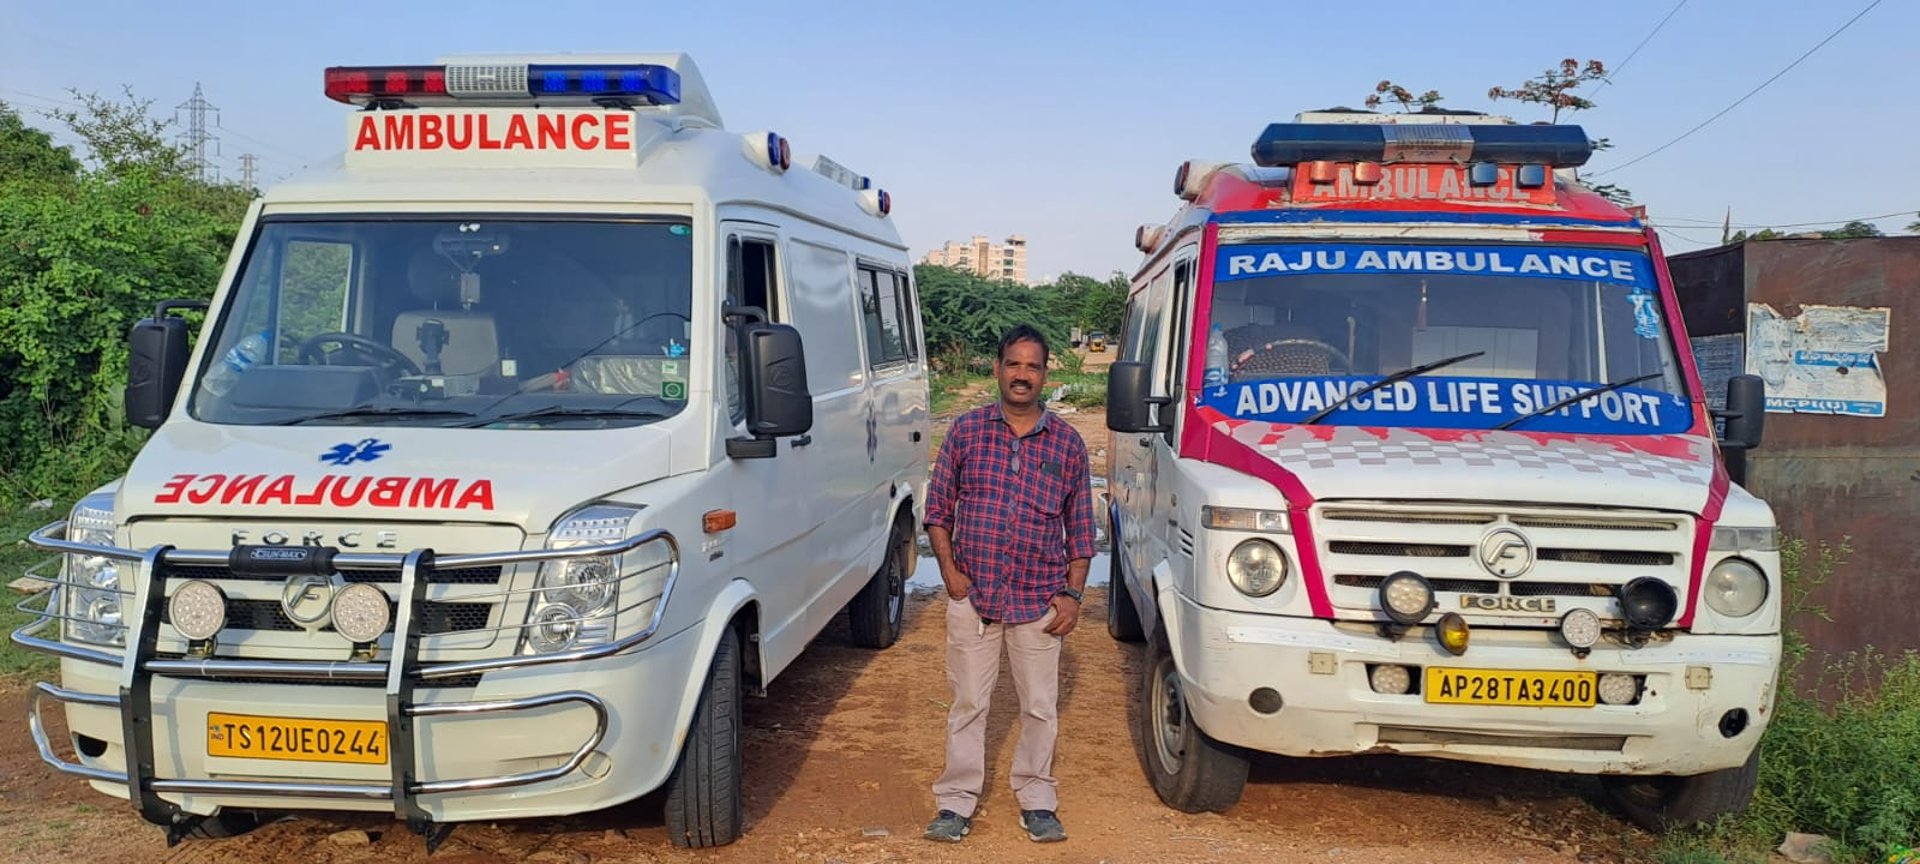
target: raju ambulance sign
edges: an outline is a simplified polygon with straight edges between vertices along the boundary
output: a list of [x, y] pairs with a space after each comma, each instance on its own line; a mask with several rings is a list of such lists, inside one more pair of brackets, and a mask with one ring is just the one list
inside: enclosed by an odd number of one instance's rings
[[[1492, 275], [1585, 281], [1624, 288], [1634, 310], [1630, 320], [1622, 320], [1641, 339], [1661, 338], [1660, 311], [1645, 255], [1627, 251], [1548, 247], [1337, 244], [1268, 244], [1227, 247], [1217, 258], [1216, 283], [1285, 275], [1327, 274]], [[1323, 419], [1328, 424], [1385, 427], [1487, 429], [1601, 386], [1602, 382], [1449, 375], [1445, 368], [1353, 397]], [[1627, 386], [1581, 400], [1517, 424], [1515, 430], [1605, 435], [1670, 434], [1684, 432], [1694, 425], [1689, 403], [1681, 396], [1641, 386]], [[1297, 424], [1386, 376], [1290, 376], [1205, 387], [1196, 402], [1233, 418]]]

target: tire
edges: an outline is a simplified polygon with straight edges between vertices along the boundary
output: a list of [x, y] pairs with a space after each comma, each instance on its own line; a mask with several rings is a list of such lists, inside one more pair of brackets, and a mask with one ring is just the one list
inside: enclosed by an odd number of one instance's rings
[[273, 821], [272, 817], [255, 810], [224, 808], [199, 822], [185, 836], [190, 839], [203, 840], [229, 839], [250, 833]]
[[1658, 833], [1712, 823], [1723, 816], [1737, 815], [1745, 811], [1755, 790], [1759, 771], [1760, 748], [1756, 746], [1746, 762], [1738, 767], [1693, 776], [1600, 776], [1602, 786], [1611, 801], [1635, 823], [1648, 830]]
[[848, 605], [851, 639], [856, 646], [873, 649], [884, 649], [895, 643], [901, 635], [905, 604], [905, 585], [909, 575], [908, 562], [913, 559], [912, 536], [901, 530], [902, 522], [897, 520], [889, 535], [887, 552], [880, 568]]
[[742, 666], [737, 633], [730, 628], [717, 645], [709, 674], [684, 745], [668, 784], [668, 798], [665, 806], [668, 831], [674, 845], [683, 848], [706, 848], [730, 844], [739, 837], [743, 825]]
[[1250, 765], [1245, 757], [1206, 736], [1187, 712], [1166, 632], [1161, 628], [1150, 641], [1143, 669], [1144, 678], [1137, 711], [1145, 772], [1158, 797], [1171, 808], [1190, 813], [1222, 812], [1237, 804], [1242, 794]]
[[1125, 643], [1138, 643], [1144, 640], [1144, 632], [1137, 608], [1134, 604], [1131, 590], [1126, 583], [1119, 558], [1119, 549], [1110, 551], [1110, 571], [1108, 595], [1107, 628], [1112, 639]]

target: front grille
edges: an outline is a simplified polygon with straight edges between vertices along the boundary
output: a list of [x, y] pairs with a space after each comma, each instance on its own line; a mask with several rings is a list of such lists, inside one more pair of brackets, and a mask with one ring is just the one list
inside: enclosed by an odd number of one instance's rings
[[[428, 584], [498, 584], [502, 574], [502, 567], [484, 567], [437, 569], [429, 572]], [[224, 566], [178, 566], [169, 568], [169, 574], [175, 578], [186, 579], [249, 581], [280, 581], [286, 577], [269, 575], [236, 575]], [[399, 584], [400, 570], [360, 570], [344, 569], [339, 572], [346, 582], [365, 582], [379, 584]]]
[[1651, 567], [1665, 567], [1674, 564], [1675, 556], [1671, 553], [1630, 550], [1545, 549], [1544, 549], [1538, 551], [1538, 560], [1588, 564]]
[[1339, 554], [1429, 558], [1443, 558], [1466, 557], [1471, 553], [1469, 547], [1464, 545], [1423, 544], [1356, 541], [1334, 541], [1329, 544], [1330, 551]]
[[[1436, 592], [1448, 592], [1490, 594], [1499, 592], [1500, 583], [1491, 579], [1483, 580], [1448, 578], [1434, 578], [1428, 580]], [[1381, 575], [1338, 574], [1335, 578], [1336, 585], [1376, 590], [1386, 577]]]
[[[427, 602], [421, 612], [420, 626], [422, 634], [433, 635], [482, 630], [486, 628], [492, 607], [489, 603]], [[287, 617], [278, 601], [229, 598], [226, 603], [226, 629], [277, 632], [299, 632], [305, 629]], [[390, 621], [397, 617], [397, 603], [390, 602]], [[163, 608], [162, 620], [170, 624], [170, 611]], [[334, 632], [332, 624], [320, 628], [321, 632]], [[390, 624], [387, 632], [392, 632]]]

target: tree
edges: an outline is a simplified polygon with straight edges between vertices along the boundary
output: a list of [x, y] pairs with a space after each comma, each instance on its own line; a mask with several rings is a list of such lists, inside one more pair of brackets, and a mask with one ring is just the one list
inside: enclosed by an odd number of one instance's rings
[[1547, 69], [1539, 76], [1511, 89], [1497, 86], [1490, 89], [1488, 95], [1491, 100], [1507, 99], [1544, 105], [1551, 108], [1550, 122], [1557, 124], [1561, 111], [1575, 112], [1596, 107], [1593, 102], [1573, 92], [1584, 83], [1605, 78], [1605, 70], [1601, 61], [1589, 59], [1584, 65], [1571, 57], [1562, 61], [1558, 68]]
[[1382, 80], [1376, 86], [1374, 92], [1366, 97], [1365, 104], [1370, 109], [1379, 107], [1383, 101], [1383, 95], [1389, 97], [1400, 106], [1401, 113], [1410, 113], [1435, 107], [1444, 98], [1435, 90], [1429, 90], [1416, 97], [1409, 90], [1388, 80]]
[[[1916, 234], [1920, 234], [1920, 220], [1915, 220], [1917, 221], [1908, 224], [1905, 229], [1909, 233]], [[1920, 212], [1915, 214], [1920, 217]]]
[[70, 182], [78, 176], [82, 166], [67, 147], [55, 145], [47, 132], [29, 126], [12, 107], [0, 100], [0, 177], [15, 182], [28, 179], [43, 181]]
[[1848, 239], [1882, 237], [1886, 235], [1878, 227], [1870, 223], [1855, 220], [1847, 223], [1838, 229], [1833, 229], [1820, 232], [1820, 236], [1827, 239]]

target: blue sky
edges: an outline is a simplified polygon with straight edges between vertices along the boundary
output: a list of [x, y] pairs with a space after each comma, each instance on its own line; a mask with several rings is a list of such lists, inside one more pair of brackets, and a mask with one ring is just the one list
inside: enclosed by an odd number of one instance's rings
[[[1601, 172], [1667, 142], [1761, 84], [1872, 1], [1691, 0], [1623, 67], [1620, 62], [1676, 7], [1676, 0], [1618, 0], [1609, 3], [1469, 2], [1448, 5], [1382, 0], [1363, 4], [1058, 2], [588, 3], [559, 2], [92, 3], [0, 1], [0, 96], [35, 120], [70, 88], [115, 95], [127, 84], [166, 117], [200, 85], [219, 113], [217, 166], [237, 178], [240, 153], [257, 153], [263, 183], [339, 151], [348, 108], [323, 98], [320, 72], [328, 65], [430, 62], [440, 54], [494, 51], [688, 51], [700, 66], [731, 129], [770, 128], [875, 178], [896, 200], [895, 216], [916, 257], [947, 239], [1026, 234], [1035, 280], [1065, 271], [1100, 274], [1134, 267], [1133, 227], [1173, 213], [1172, 172], [1185, 158], [1243, 160], [1261, 127], [1304, 110], [1360, 102], [1381, 78], [1443, 93], [1446, 107], [1503, 111], [1523, 120], [1545, 119], [1534, 106], [1487, 102], [1488, 87], [1518, 84], [1565, 57], [1602, 59], [1618, 73], [1576, 120], [1617, 145], [1588, 166]], [[1920, 211], [1920, 63], [1915, 63], [1920, 10], [1911, 0], [1888, 0], [1776, 82], [1684, 142], [1599, 179], [1627, 186], [1663, 228], [1669, 252], [1716, 244], [1729, 206], [1735, 226], [1817, 222], [1898, 212], [1876, 224], [1896, 233]]]

